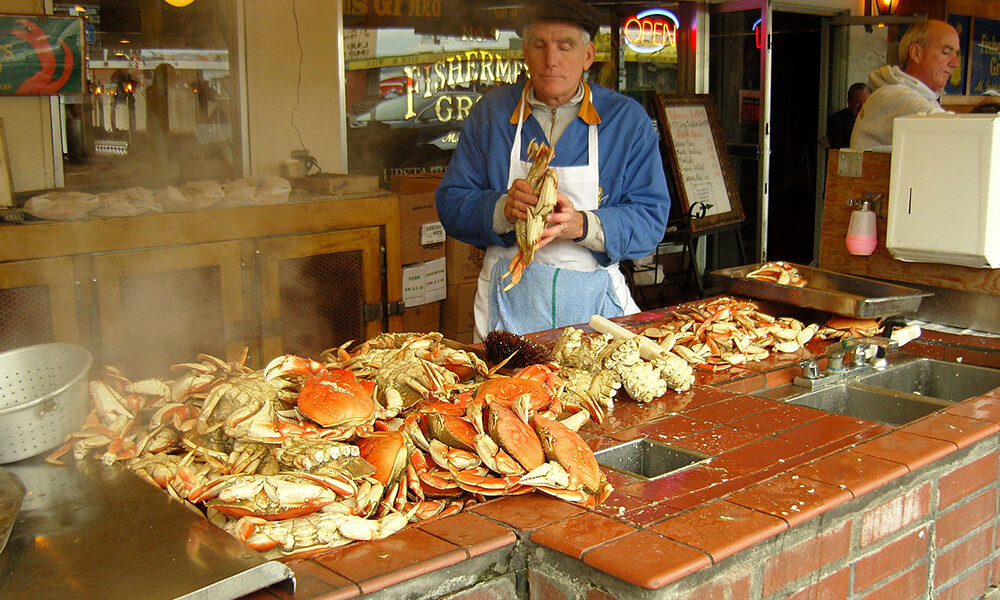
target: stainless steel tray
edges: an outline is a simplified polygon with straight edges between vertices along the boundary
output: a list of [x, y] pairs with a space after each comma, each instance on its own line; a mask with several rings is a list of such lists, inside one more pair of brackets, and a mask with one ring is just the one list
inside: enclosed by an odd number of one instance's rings
[[0, 551], [4, 549], [22, 504], [25, 493], [25, 487], [19, 478], [10, 471], [0, 467]]
[[785, 262], [797, 269], [799, 273], [807, 282], [803, 288], [746, 278], [746, 275], [761, 267], [763, 263], [713, 271], [712, 275], [719, 277], [728, 293], [820, 310], [847, 316], [866, 318], [886, 317], [915, 312], [918, 308], [922, 299], [933, 294], [911, 288]]

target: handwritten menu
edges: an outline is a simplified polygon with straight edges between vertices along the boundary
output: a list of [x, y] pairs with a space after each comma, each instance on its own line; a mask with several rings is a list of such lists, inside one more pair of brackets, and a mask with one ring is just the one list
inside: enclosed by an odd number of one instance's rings
[[[696, 203], [700, 203], [705, 208], [703, 216], [729, 213], [732, 209], [707, 111], [704, 106], [678, 107], [666, 106], [664, 110], [670, 131], [678, 168], [680, 172], [689, 207], [694, 208]], [[691, 211], [697, 215], [702, 211]]]

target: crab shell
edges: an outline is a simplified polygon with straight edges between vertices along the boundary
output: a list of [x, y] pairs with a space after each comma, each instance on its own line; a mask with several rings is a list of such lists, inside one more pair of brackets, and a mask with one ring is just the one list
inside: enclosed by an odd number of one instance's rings
[[601, 490], [603, 475], [592, 450], [578, 434], [559, 422], [536, 414], [532, 420], [546, 457], [562, 466], [570, 474], [572, 488], [574, 479], [585, 490], [591, 493], [595, 493]]
[[351, 481], [343, 478], [325, 477], [301, 473], [281, 473], [271, 476], [249, 475], [227, 475], [194, 489], [189, 498], [193, 502], [205, 500], [206, 505], [230, 517], [254, 516], [270, 521], [298, 517], [313, 513], [345, 496], [350, 496], [357, 492]]
[[514, 411], [503, 404], [498, 402], [489, 402], [487, 406], [486, 428], [489, 435], [502, 449], [510, 455], [528, 471], [532, 470], [545, 462], [545, 454], [539, 438], [528, 424], [521, 420]]
[[372, 476], [384, 485], [388, 486], [395, 482], [405, 470], [408, 462], [408, 452], [404, 435], [397, 431], [381, 431], [372, 433], [365, 437], [358, 439], [355, 443], [359, 450], [362, 458], [374, 466], [375, 472]]
[[440, 441], [451, 447], [473, 452], [477, 432], [471, 423], [462, 417], [439, 413], [427, 413], [426, 418], [431, 437]]
[[534, 411], [546, 409], [554, 402], [555, 398], [550, 388], [544, 383], [535, 379], [516, 377], [500, 377], [485, 380], [478, 388], [474, 400], [492, 401], [510, 407], [517, 398], [525, 394], [529, 394], [531, 401], [531, 409]]
[[371, 390], [358, 381], [352, 371], [337, 369], [311, 378], [303, 385], [298, 397], [297, 405], [300, 412], [323, 427], [350, 427], [363, 424], [373, 419], [376, 407], [371, 395]]

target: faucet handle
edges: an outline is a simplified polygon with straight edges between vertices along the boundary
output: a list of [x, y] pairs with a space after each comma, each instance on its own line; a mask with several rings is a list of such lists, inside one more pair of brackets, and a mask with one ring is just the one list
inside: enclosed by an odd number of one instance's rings
[[830, 372], [841, 372], [845, 370], [844, 363], [844, 351], [837, 351], [828, 355], [828, 360], [826, 370]]
[[803, 360], [798, 363], [802, 370], [802, 375], [805, 379], [814, 380], [820, 378], [818, 366], [815, 359], [810, 358]]
[[854, 347], [852, 359], [852, 368], [864, 367], [868, 358], [868, 350], [874, 346], [862, 344]]

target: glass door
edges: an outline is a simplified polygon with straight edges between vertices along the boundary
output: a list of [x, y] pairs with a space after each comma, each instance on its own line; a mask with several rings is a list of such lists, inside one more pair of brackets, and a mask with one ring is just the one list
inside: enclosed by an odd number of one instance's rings
[[[709, 86], [718, 106], [721, 123], [745, 216], [741, 229], [747, 257], [751, 260], [762, 260], [766, 252], [766, 243], [770, 142], [768, 125], [770, 109], [769, 69], [770, 65], [769, 34], [770, 0], [743, 0], [712, 6], [709, 48]], [[707, 268], [738, 263], [738, 249], [715, 236], [708, 249]]]

